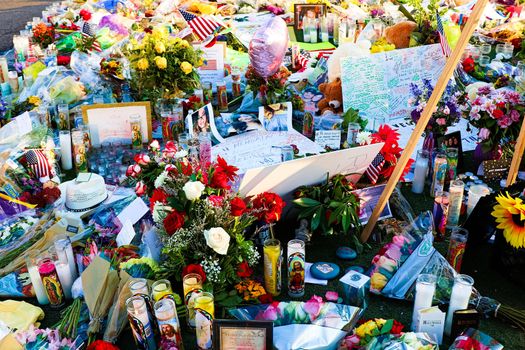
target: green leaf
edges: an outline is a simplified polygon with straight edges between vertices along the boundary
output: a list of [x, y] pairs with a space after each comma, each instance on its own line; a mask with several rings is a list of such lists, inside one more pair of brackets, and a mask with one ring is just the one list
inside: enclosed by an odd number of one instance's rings
[[322, 206], [319, 206], [317, 210], [314, 214], [312, 218], [311, 225], [312, 230], [316, 231], [315, 230], [319, 227], [321, 221], [322, 215]]
[[320, 202], [313, 199], [307, 198], [301, 198], [293, 201], [293, 203], [299, 206], [304, 207], [309, 207], [316, 206], [321, 204]]
[[347, 207], [345, 207], [341, 216], [341, 221], [344, 233], [347, 233], [349, 229], [350, 225], [350, 217], [349, 208]]
[[381, 327], [381, 334], [386, 334], [390, 333], [391, 330], [393, 326], [393, 319], [388, 319], [385, 324]]
[[300, 212], [300, 213], [298, 216], [299, 219], [306, 218], [308, 219], [309, 218], [314, 214], [318, 207], [317, 206], [315, 207], [310, 207]]

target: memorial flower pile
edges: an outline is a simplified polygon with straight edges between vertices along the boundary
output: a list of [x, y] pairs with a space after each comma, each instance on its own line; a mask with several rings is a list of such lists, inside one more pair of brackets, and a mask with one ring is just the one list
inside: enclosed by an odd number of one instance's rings
[[128, 175], [137, 181], [136, 190], [139, 195], [150, 194], [149, 200], [153, 219], [158, 227], [164, 246], [163, 251], [165, 258], [161, 265], [164, 274], [180, 279], [185, 268], [198, 269], [216, 292], [235, 285], [259, 262], [259, 255], [252, 242], [245, 237], [245, 231], [258, 220], [268, 223], [274, 223], [280, 219], [284, 203], [280, 197], [273, 193], [262, 193], [253, 198], [242, 198], [231, 190], [231, 182], [235, 180], [238, 169], [219, 157], [216, 162], [209, 164], [202, 164], [197, 161], [188, 159], [186, 151], [180, 150], [170, 141], [162, 150], [155, 140], [150, 146], [150, 153], [137, 155], [135, 159], [136, 164], [129, 166]]

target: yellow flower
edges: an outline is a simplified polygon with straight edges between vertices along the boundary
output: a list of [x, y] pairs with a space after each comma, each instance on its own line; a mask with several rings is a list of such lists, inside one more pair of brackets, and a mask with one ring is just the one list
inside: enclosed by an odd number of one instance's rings
[[187, 40], [182, 40], [180, 44], [183, 48], [188, 48], [190, 46]]
[[371, 335], [373, 330], [374, 330], [378, 327], [377, 326], [373, 320], [370, 320], [360, 326], [355, 330], [355, 334], [360, 338], [364, 338], [367, 335]]
[[383, 326], [386, 322], [386, 320], [381, 318], [378, 318], [374, 319], [375, 323], [379, 326]]
[[35, 96], [31, 96], [28, 98], [28, 102], [33, 105], [35, 106], [39, 106], [41, 103], [41, 99], [39, 97]]
[[156, 56], [154, 60], [155, 60], [155, 63], [159, 69], [166, 69], [167, 67], [167, 62], [166, 58], [160, 56]]
[[386, 284], [388, 282], [386, 277], [380, 273], [375, 272], [371, 277], [371, 285], [372, 289], [377, 290], [379, 291], [383, 289], [383, 288]]
[[201, 58], [200, 57], [196, 64], [197, 67], [199, 67], [203, 65], [204, 64], [204, 60]]
[[162, 27], [157, 27], [152, 30], [151, 37], [152, 38], [156, 41], [164, 39], [167, 35], [167, 33], [166, 28]]
[[149, 68], [149, 63], [147, 59], [145, 58], [141, 58], [137, 63], [137, 69], [143, 71]]
[[507, 196], [501, 195], [497, 196], [496, 198], [499, 204], [495, 206], [491, 216], [495, 217], [498, 224], [497, 228], [503, 230], [504, 239], [514, 248], [521, 248], [525, 247], [525, 205], [520, 198], [513, 198], [507, 192]]
[[185, 61], [181, 63], [180, 67], [182, 71], [186, 74], [192, 73], [193, 67], [189, 62]]
[[165, 52], [166, 50], [165, 45], [161, 42], [157, 42], [155, 45], [155, 51], [159, 54], [161, 54]]

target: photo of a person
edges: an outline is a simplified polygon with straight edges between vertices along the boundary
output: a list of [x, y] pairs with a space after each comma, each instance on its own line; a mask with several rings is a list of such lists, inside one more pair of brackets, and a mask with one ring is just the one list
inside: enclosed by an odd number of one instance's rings
[[303, 30], [303, 21], [305, 17], [310, 19], [314, 19], [323, 17], [326, 13], [326, 5], [322, 4], [294, 4], [294, 26], [296, 30]]
[[291, 291], [295, 291], [300, 290], [305, 287], [304, 286], [304, 274], [305, 272], [303, 264], [299, 261], [294, 261], [292, 265], [292, 269], [290, 272], [290, 280], [289, 287]]
[[262, 130], [264, 129], [260, 122], [255, 115], [249, 114], [241, 114], [234, 113], [230, 114], [223, 114], [219, 117], [213, 119], [212, 131], [218, 133], [221, 138], [226, 138], [247, 132], [255, 130]]
[[199, 133], [207, 132], [211, 132], [210, 123], [211, 118], [213, 118], [213, 110], [210, 103], [189, 115], [188, 120], [188, 128], [192, 134], [193, 137], [197, 137]]
[[287, 102], [288, 103], [281, 103], [265, 106], [259, 107], [259, 119], [261, 123], [266, 131], [288, 131], [292, 129], [291, 118], [292, 110], [291, 103]]
[[163, 323], [165, 324], [160, 324], [161, 336], [163, 338], [167, 340], [169, 340], [178, 344], [182, 341], [180, 334], [177, 331], [173, 325], [168, 323]]

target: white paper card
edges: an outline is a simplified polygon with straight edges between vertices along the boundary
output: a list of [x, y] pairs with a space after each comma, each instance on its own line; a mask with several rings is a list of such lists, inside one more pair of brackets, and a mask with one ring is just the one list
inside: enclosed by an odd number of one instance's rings
[[327, 285], [328, 283], [328, 281], [315, 278], [311, 275], [310, 270], [310, 269], [313, 264], [311, 263], [305, 262], [305, 283], [315, 284], [322, 285]]
[[441, 344], [443, 336], [445, 319], [445, 313], [440, 310], [437, 306], [428, 308], [417, 310], [415, 332], [421, 332], [428, 333], [429, 335], [437, 340], [438, 344]]
[[359, 289], [365, 285], [370, 279], [369, 277], [356, 271], [352, 270], [349, 270], [340, 280], [340, 282], [344, 283], [352, 287]]
[[148, 206], [145, 203], [141, 198], [137, 198], [127, 206], [117, 217], [121, 223], [125, 224], [127, 220], [133, 225], [141, 219], [149, 210]]
[[116, 240], [118, 247], [130, 244], [134, 237], [135, 237], [136, 233], [130, 221], [125, 221], [122, 228], [118, 234], [117, 235]]
[[327, 146], [332, 149], [336, 150], [340, 149], [341, 139], [341, 130], [316, 130], [315, 135], [315, 141], [319, 146], [323, 147], [323, 148]]

